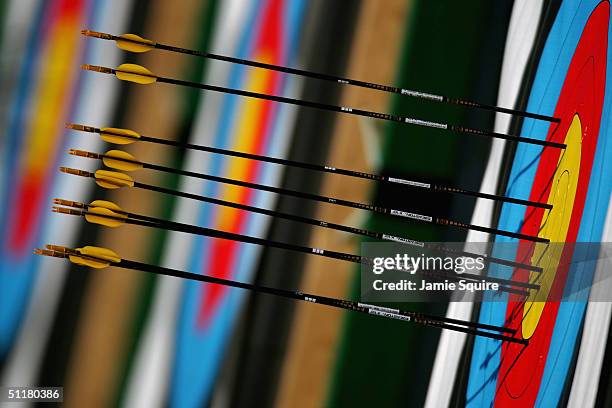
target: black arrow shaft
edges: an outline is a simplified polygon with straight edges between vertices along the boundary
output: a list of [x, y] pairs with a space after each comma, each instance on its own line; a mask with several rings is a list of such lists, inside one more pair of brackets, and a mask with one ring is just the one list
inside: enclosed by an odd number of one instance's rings
[[522, 205], [548, 209], [553, 207], [549, 204], [485, 193], [420, 181], [411, 180], [403, 178], [379, 175], [370, 173], [340, 168], [334, 166], [306, 163], [293, 160], [276, 158], [231, 150], [176, 141], [156, 138], [142, 135], [139, 140], [159, 144], [193, 150], [259, 161], [316, 171], [329, 173], [393, 184], [406, 186], [440, 192], [456, 193], [469, 196]]
[[470, 229], [537, 242], [547, 242], [547, 240], [539, 237], [522, 234], [486, 227], [463, 223], [443, 218], [383, 207], [370, 204], [361, 203], [314, 194], [277, 187], [269, 186], [222, 177], [188, 171], [180, 169], [175, 169], [148, 163], [139, 162], [146, 168], [159, 171], [175, 173], [180, 175], [249, 188], [311, 200], [359, 209], [377, 213], [390, 215], [422, 222], [455, 227], [463, 229]]
[[[227, 56], [219, 54], [194, 50], [159, 43], [155, 43], [154, 48], [171, 52], [179, 53], [247, 66], [270, 70], [305, 77], [326, 81], [349, 85], [391, 93], [413, 97], [421, 99], [481, 109], [535, 119], [558, 123], [560, 119], [551, 116], [528, 112], [520, 110], [480, 103], [459, 98], [455, 98], [434, 94], [365, 81], [357, 80], [335, 75], [321, 73], [295, 68], [266, 63], [245, 59]], [[141, 42], [124, 38], [117, 36], [111, 36], [116, 41], [123, 41], [132, 42], [136, 44], [141, 44]]]
[[158, 82], [224, 93], [294, 105], [350, 114], [395, 122], [410, 124], [425, 127], [451, 131], [457, 133], [468, 134], [490, 138], [498, 138], [510, 141], [528, 143], [545, 147], [566, 148], [565, 144], [550, 141], [474, 129], [461, 126], [450, 125], [445, 123], [418, 119], [400, 115], [396, 115], [328, 104], [260, 93], [236, 89], [157, 76], [150, 74], [137, 73], [84, 64], [85, 69], [103, 73], [116, 75], [118, 72], [152, 78]]
[[[180, 195], [186, 198], [190, 198], [216, 205], [228, 207], [279, 218], [325, 228], [336, 230], [386, 241], [400, 243], [424, 248], [429, 247], [427, 243], [416, 241], [411, 239], [378, 232], [310, 218], [247, 205], [210, 197], [180, 192], [156, 186], [137, 183], [136, 187], [165, 194], [176, 195]], [[494, 263], [530, 270], [541, 272], [542, 268], [512, 261], [491, 257], [487, 257], [463, 251], [457, 251], [457, 253], [475, 258], [482, 257], [486, 263]], [[437, 249], [443, 252], [445, 249]]]
[[[487, 227], [464, 223], [444, 218], [420, 214], [402, 210], [393, 209], [329, 197], [282, 188], [263, 185], [217, 176], [209, 175], [142, 162], [121, 158], [103, 155], [98, 155], [100, 158], [105, 157], [109, 157], [117, 161], [122, 161], [141, 165], [145, 168], [187, 176], [217, 182], [281, 194], [322, 202], [344, 206], [410, 219], [421, 222], [454, 227], [469, 230], [474, 230], [536, 242], [548, 243], [549, 240], [538, 236], [534, 236]], [[173, 191], [175, 195], [189, 196], [195, 199], [200, 196], [183, 192]], [[145, 188], [149, 185], [139, 183], [134, 183]], [[93, 173], [90, 173], [88, 177], [94, 177]]]
[[[68, 208], [54, 208], [54, 211], [66, 214], [84, 216], [92, 215], [97, 217], [150, 228], [156, 228], [234, 241], [293, 251], [316, 255], [334, 259], [358, 263], [363, 262], [368, 265], [372, 264], [372, 259], [346, 253], [292, 244], [235, 233], [199, 226], [164, 220], [153, 217], [121, 211], [117, 211], [124, 216], [118, 216], [107, 214], [93, 213], [87, 210]], [[528, 292], [521, 289], [516, 289], [512, 287], [531, 289], [539, 289], [538, 285], [527, 282], [515, 281], [466, 273], [459, 275], [428, 271], [420, 271], [419, 274], [428, 274], [436, 278], [444, 277], [455, 280], [488, 281], [500, 284], [499, 290], [506, 292], [527, 296]]]
[[457, 133], [471, 134], [484, 137], [504, 139], [510, 141], [528, 143], [548, 147], [565, 148], [565, 144], [519, 136], [510, 135], [458, 126], [450, 125], [445, 123], [418, 119], [400, 115], [396, 115], [340, 106], [317, 102], [260, 93], [206, 84], [197, 83], [170, 78], [160, 77], [158, 75], [157, 80], [159, 82], [230, 94], [293, 105], [349, 114], [395, 122], [410, 124], [425, 127], [451, 131]]
[[480, 329], [507, 333], [512, 331], [508, 328], [482, 324], [473, 322], [401, 310], [382, 307], [346, 300], [337, 299], [318, 295], [241, 282], [215, 277], [187, 272], [174, 269], [151, 265], [129, 260], [122, 260], [112, 265], [119, 267], [186, 279], [238, 288], [308, 302], [322, 304], [327, 306], [409, 322], [411, 321], [418, 324], [459, 331], [470, 334], [521, 343], [521, 340], [505, 335], [479, 330]]
[[372, 205], [345, 200], [304, 192], [254, 183], [223, 177], [193, 172], [180, 169], [175, 169], [143, 162], [143, 167], [158, 171], [173, 173], [189, 177], [192, 177], [226, 184], [255, 189], [268, 192], [291, 196], [299, 198], [328, 203], [386, 214], [388, 211], [384, 208]]
[[204, 275], [123, 259], [117, 261], [97, 258], [92, 256], [79, 254], [78, 250], [64, 248], [63, 250], [53, 249], [37, 249], [34, 253], [62, 259], [70, 259], [71, 255], [92, 260], [98, 260], [111, 266], [161, 275], [236, 288], [298, 300], [321, 304], [332, 307], [364, 313], [381, 317], [415, 323], [423, 325], [459, 331], [470, 334], [483, 336], [523, 344], [529, 341], [513, 337], [515, 330], [510, 328], [491, 325], [410, 311], [390, 308], [375, 305], [305, 293], [298, 291], [275, 288], [261, 285], [241, 282], [212, 276]]
[[[362, 257], [356, 255], [330, 251], [317, 248], [305, 247], [258, 238], [246, 236], [239, 234], [220, 231], [213, 229], [157, 219], [152, 217], [128, 213], [124, 213], [132, 217], [155, 226], [159, 225], [169, 229], [179, 229], [183, 232], [187, 232], [240, 241], [309, 253], [345, 260], [357, 263], [364, 261]], [[162, 187], [135, 182], [134, 187], [165, 194], [173, 195], [205, 202], [222, 205], [228, 205], [232, 207], [249, 211], [254, 210], [260, 213], [275, 216], [275, 212], [271, 211], [202, 196], [173, 190]], [[336, 228], [351, 232], [362, 234], [372, 234], [376, 238], [390, 241], [406, 243], [408, 240], [394, 236], [362, 230], [337, 224], [330, 224], [307, 218], [286, 214], [282, 214], [284, 218], [321, 226], [328, 224], [330, 228]], [[538, 286], [530, 283], [509, 281], [503, 279], [491, 278], [491, 282], [506, 284], [537, 290]], [[489, 281], [489, 277], [483, 277], [477, 274], [463, 273], [461, 277], [474, 280], [484, 279]], [[532, 269], [526, 265], [527, 269]]]
[[158, 228], [170, 229], [175, 231], [188, 233], [235, 241], [299, 252], [311, 254], [356, 263], [363, 261], [361, 256], [341, 252], [325, 250], [318, 248], [298, 245], [255, 237], [203, 227], [168, 221], [164, 221], [150, 217], [138, 215], [136, 217], [125, 220], [125, 222], [136, 225]]

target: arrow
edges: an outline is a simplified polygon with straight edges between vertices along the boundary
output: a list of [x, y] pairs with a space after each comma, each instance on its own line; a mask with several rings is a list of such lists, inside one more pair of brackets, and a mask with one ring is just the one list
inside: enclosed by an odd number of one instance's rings
[[[529, 340], [516, 338], [511, 335], [505, 335], [499, 333], [514, 333], [514, 330], [507, 328], [487, 325], [488, 329], [479, 329], [483, 324], [403, 310], [389, 308], [347, 300], [333, 298], [312, 294], [246, 283], [167, 268], [120, 258], [113, 252], [105, 248], [87, 247], [74, 249], [52, 245], [47, 245], [45, 249], [35, 249], [34, 254], [69, 260], [78, 265], [96, 267], [78, 262], [81, 258], [87, 262], [97, 263], [99, 269], [110, 266], [168, 276], [237, 288], [296, 300], [325, 305], [332, 308], [343, 309], [375, 316], [407, 322], [412, 322], [419, 325], [451, 330], [484, 337], [527, 345]], [[107, 254], [110, 253], [115, 254], [112, 259], [97, 254]]]
[[[189, 194], [154, 186], [138, 183], [138, 187], [157, 192], [173, 195], [177, 195], [216, 205], [224, 206], [284, 219], [341, 231], [376, 239], [394, 242], [447, 252], [454, 252], [449, 248], [444, 248], [408, 238], [338, 224], [280, 212], [209, 197]], [[76, 156], [102, 160], [106, 166], [120, 170], [148, 168], [148, 164], [137, 161], [133, 156], [119, 150], [111, 150], [104, 155], [85, 151], [70, 149], [69, 153]], [[539, 272], [544, 270], [540, 267], [493, 257], [488, 257], [467, 252], [459, 251], [457, 253], [473, 258], [482, 257], [488, 263], [493, 263]], [[116, 184], [112, 184], [106, 178], [106, 184], [111, 184], [110, 188], [114, 188]], [[124, 184], [130, 184], [130, 180], [123, 180]]]
[[[102, 160], [105, 165], [118, 170], [126, 171], [130, 168], [138, 169], [143, 168], [216, 182], [280, 194], [320, 202], [364, 210], [376, 213], [404, 218], [419, 222], [456, 227], [467, 230], [474, 230], [537, 242], [550, 242], [544, 238], [493, 228], [464, 223], [440, 217], [410, 212], [405, 210], [395, 209], [315, 194], [243, 181], [229, 178], [193, 172], [180, 169], [176, 169], [149, 163], [141, 162], [124, 152], [112, 150], [105, 154], [101, 154], [71, 149], [69, 153], [77, 156]], [[107, 174], [102, 170], [98, 170], [95, 177], [99, 185], [106, 188], [117, 188], [124, 184], [135, 184], [132, 178], [126, 174], [116, 172], [118, 180], [113, 182], [106, 180]], [[151, 189], [151, 187], [139, 183], [139, 187]], [[175, 191], [170, 190], [169, 194], [182, 195]], [[156, 191], [161, 192], [162, 188], [156, 187]]]
[[[310, 254], [356, 263], [370, 264], [371, 260], [358, 255], [292, 244], [260, 238], [203, 227], [159, 219], [157, 218], [123, 211], [116, 204], [104, 201], [95, 201], [90, 205], [66, 200], [56, 199], [56, 201], [68, 207], [52, 206], [52, 212], [83, 217], [89, 222], [105, 226], [116, 227], [125, 224], [129, 224], [175, 231], [252, 244]], [[535, 290], [539, 290], [539, 285], [527, 282], [519, 282], [476, 274], [464, 273], [458, 275], [436, 271], [428, 271], [420, 270], [418, 274], [424, 274], [439, 279], [449, 279], [458, 281], [463, 279], [474, 282], [483, 281], [500, 284], [500, 290], [527, 296], [527, 292], [510, 288], [505, 285]], [[110, 207], [113, 211], [107, 211]]]
[[109, 249], [92, 246], [86, 246], [82, 248], [71, 249], [63, 246], [53, 245], [46, 245], [46, 250], [35, 249], [33, 254], [49, 255], [47, 252], [51, 252], [56, 255], [51, 255], [51, 256], [61, 257], [69, 259], [72, 263], [97, 269], [103, 269], [121, 261], [121, 258], [114, 252]]
[[362, 263], [362, 256], [345, 253], [325, 250], [318, 248], [302, 246], [239, 234], [186, 224], [168, 221], [142, 215], [124, 212], [119, 207], [112, 203], [105, 202], [101, 205], [95, 202], [87, 206], [81, 203], [64, 200], [56, 200], [55, 202], [69, 207], [53, 206], [53, 212], [71, 215], [82, 216], [89, 222], [110, 227], [117, 227], [127, 223], [141, 226], [159, 228], [188, 233], [241, 242], [312, 254], [356, 263]]
[[74, 130], [91, 133], [98, 133], [102, 139], [110, 143], [123, 145], [141, 141], [200, 151], [228, 156], [248, 159], [311, 170], [382, 182], [391, 184], [423, 189], [434, 192], [453, 193], [528, 206], [547, 209], [552, 209], [552, 204], [543, 203], [468, 190], [434, 183], [380, 175], [357, 171], [344, 169], [333, 166], [312, 164], [291, 160], [276, 158], [230, 150], [156, 138], [142, 135], [132, 130], [115, 128], [97, 128], [90, 126], [68, 123], [66, 127]]
[[463, 99], [455, 98], [407, 89], [346, 78], [338, 76], [281, 66], [205, 52], [177, 47], [159, 43], [146, 39], [134, 34], [124, 34], [119, 36], [88, 30], [82, 30], [81, 33], [85, 36], [107, 40], [113, 40], [120, 49], [132, 52], [146, 52], [156, 49], [195, 56], [242, 65], [277, 71], [290, 74], [343, 84], [378, 90], [385, 92], [413, 97], [420, 99], [481, 109], [524, 117], [556, 123], [560, 122], [560, 118], [513, 109], [484, 104]]
[[401, 115], [395, 115], [315, 102], [236, 89], [169, 78], [158, 76], [142, 66], [134, 64], [122, 64], [116, 69], [86, 64], [82, 65], [82, 69], [113, 75], [122, 80], [140, 84], [151, 84], [157, 82], [230, 94], [312, 108], [361, 116], [395, 122], [410, 124], [419, 126], [484, 137], [505, 139], [510, 141], [528, 143], [541, 146], [565, 149], [565, 144], [549, 141], [485, 131], [443, 123], [423, 120]]
[[[541, 267], [531, 265], [483, 255], [476, 254], [464, 251], [456, 251], [452, 249], [393, 235], [343, 225], [285, 213], [237, 203], [219, 199], [201, 196], [201, 201], [217, 205], [265, 215], [316, 226], [363, 236], [384, 241], [394, 242], [435, 251], [461, 255], [472, 258], [482, 258], [485, 264], [493, 263], [538, 272], [544, 271]], [[101, 212], [106, 215], [119, 217], [126, 214], [121, 211], [119, 207], [112, 203], [100, 201], [95, 201], [88, 205], [72, 201], [60, 199], [55, 199], [54, 204], [83, 209], [89, 208], [90, 212]], [[103, 223], [104, 219], [97, 218], [94, 222], [111, 227], [117, 226], [114, 221], [109, 223]]]

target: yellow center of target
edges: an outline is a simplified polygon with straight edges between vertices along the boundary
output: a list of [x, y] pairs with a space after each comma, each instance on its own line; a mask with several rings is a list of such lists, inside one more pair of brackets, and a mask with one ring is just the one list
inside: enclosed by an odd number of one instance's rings
[[522, 332], [523, 338], [528, 339], [534, 334], [541, 316], [557, 272], [564, 246], [559, 244], [565, 242], [569, 227], [579, 178], [582, 142], [582, 128], [579, 116], [575, 115], [566, 135], [564, 142], [567, 146], [560, 156], [556, 170], [552, 180], [551, 189], [548, 201], [553, 207], [546, 213], [542, 219], [538, 236], [549, 239], [551, 244], [537, 243], [530, 263], [543, 267], [543, 272], [530, 272], [530, 281], [539, 284], [540, 288], [536, 290], [532, 289], [523, 309]]

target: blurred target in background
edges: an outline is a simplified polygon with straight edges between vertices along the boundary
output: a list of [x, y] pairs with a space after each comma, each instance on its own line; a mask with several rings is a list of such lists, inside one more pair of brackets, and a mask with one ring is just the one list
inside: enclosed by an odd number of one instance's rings
[[[32, 248], [51, 242], [73, 246], [84, 243], [117, 248], [125, 258], [221, 277], [342, 298], [359, 299], [359, 267], [325, 258], [177, 233], [126, 226], [121, 230], [107, 230], [49, 212], [52, 197], [88, 202], [94, 199], [110, 199], [126, 209], [156, 217], [276, 240], [358, 254], [361, 240], [341, 232], [135, 189], [119, 192], [101, 189], [89, 180], [60, 175], [59, 165], [83, 168], [87, 163], [65, 153], [70, 148], [101, 152], [109, 148], [98, 137], [66, 130], [65, 122], [125, 128], [161, 138], [400, 177], [426, 179], [441, 184], [503, 194], [515, 151], [490, 140], [228, 95], [171, 86], [143, 87], [80, 71], [81, 63], [114, 66], [127, 62], [141, 64], [160, 75], [271, 94], [437, 120], [482, 129], [519, 133], [522, 122], [510, 117], [236, 65], [162, 52], [127, 54], [107, 42], [88, 40], [78, 34], [84, 28], [116, 34], [135, 33], [167, 44], [517, 108], [526, 108], [546, 42], [560, 12], [576, 6], [573, 1], [294, 0], [10, 0], [0, 3], [0, 365], [3, 385], [32, 384], [63, 387], [67, 406], [284, 407], [406, 407], [464, 405], [474, 380], [465, 351], [480, 346], [449, 333], [236, 290], [118, 269], [83, 270], [31, 255]], [[501, 209], [465, 196], [424, 192], [271, 164], [136, 142], [125, 149], [140, 159], [166, 166], [386, 206], [410, 203], [410, 208], [496, 227]], [[352, 209], [156, 172], [142, 172], [138, 181], [269, 209], [431, 241], [488, 241], [487, 235], [397, 220]], [[466, 305], [422, 303], [410, 307], [428, 313], [478, 319], [478, 314]], [[599, 403], [606, 402], [609, 376], [605, 366], [594, 387]], [[574, 365], [568, 365], [562, 392], [571, 391]], [[605, 340], [598, 362], [610, 359]]]

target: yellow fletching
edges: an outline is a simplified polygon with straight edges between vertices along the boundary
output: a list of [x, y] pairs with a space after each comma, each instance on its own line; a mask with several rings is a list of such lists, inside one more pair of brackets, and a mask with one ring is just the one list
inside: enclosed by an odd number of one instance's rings
[[143, 167], [142, 163], [138, 162], [135, 157], [123, 151], [117, 150], [111, 150], [106, 152], [102, 161], [108, 167], [124, 171], [133, 171], [141, 169]]
[[105, 226], [113, 228], [121, 226], [124, 222], [124, 220], [128, 217], [124, 214], [120, 214], [110, 209], [102, 207], [90, 207], [85, 217], [88, 222]]
[[120, 49], [131, 52], [140, 53], [149, 51], [153, 49], [155, 45], [153, 41], [146, 39], [134, 34], [124, 34], [119, 37], [122, 39], [116, 40], [117, 45]]
[[147, 69], [139, 65], [133, 64], [121, 64], [115, 71], [115, 75], [121, 80], [132, 82], [140, 84], [149, 84], [153, 83], [157, 81], [157, 77], [153, 73]]
[[70, 261], [76, 264], [99, 269], [107, 267], [112, 263], [120, 262], [121, 258], [114, 252], [108, 249], [99, 247], [87, 246], [75, 250], [83, 256], [75, 255], [70, 255], [69, 257]]
[[69, 255], [69, 260], [73, 263], [79, 265], [91, 267], [97, 269], [104, 268], [110, 266], [110, 262], [106, 262], [101, 260], [97, 260], [85, 258], [77, 255]]
[[122, 211], [122, 209], [116, 204], [112, 202], [104, 200], [95, 200], [90, 203], [89, 207], [97, 207], [106, 208], [115, 211]]
[[75, 249], [83, 255], [95, 257], [111, 261], [112, 262], [118, 262], [122, 259], [113, 251], [107, 248], [92, 246], [86, 246], [81, 248]]
[[97, 184], [102, 187], [110, 189], [115, 189], [123, 187], [132, 187], [134, 184], [133, 178], [126, 174], [114, 171], [102, 170], [97, 170], [95, 173], [95, 179]]
[[120, 145], [125, 145], [133, 143], [140, 138], [140, 134], [134, 131], [126, 129], [116, 128], [100, 128], [100, 135], [103, 140], [109, 143]]

